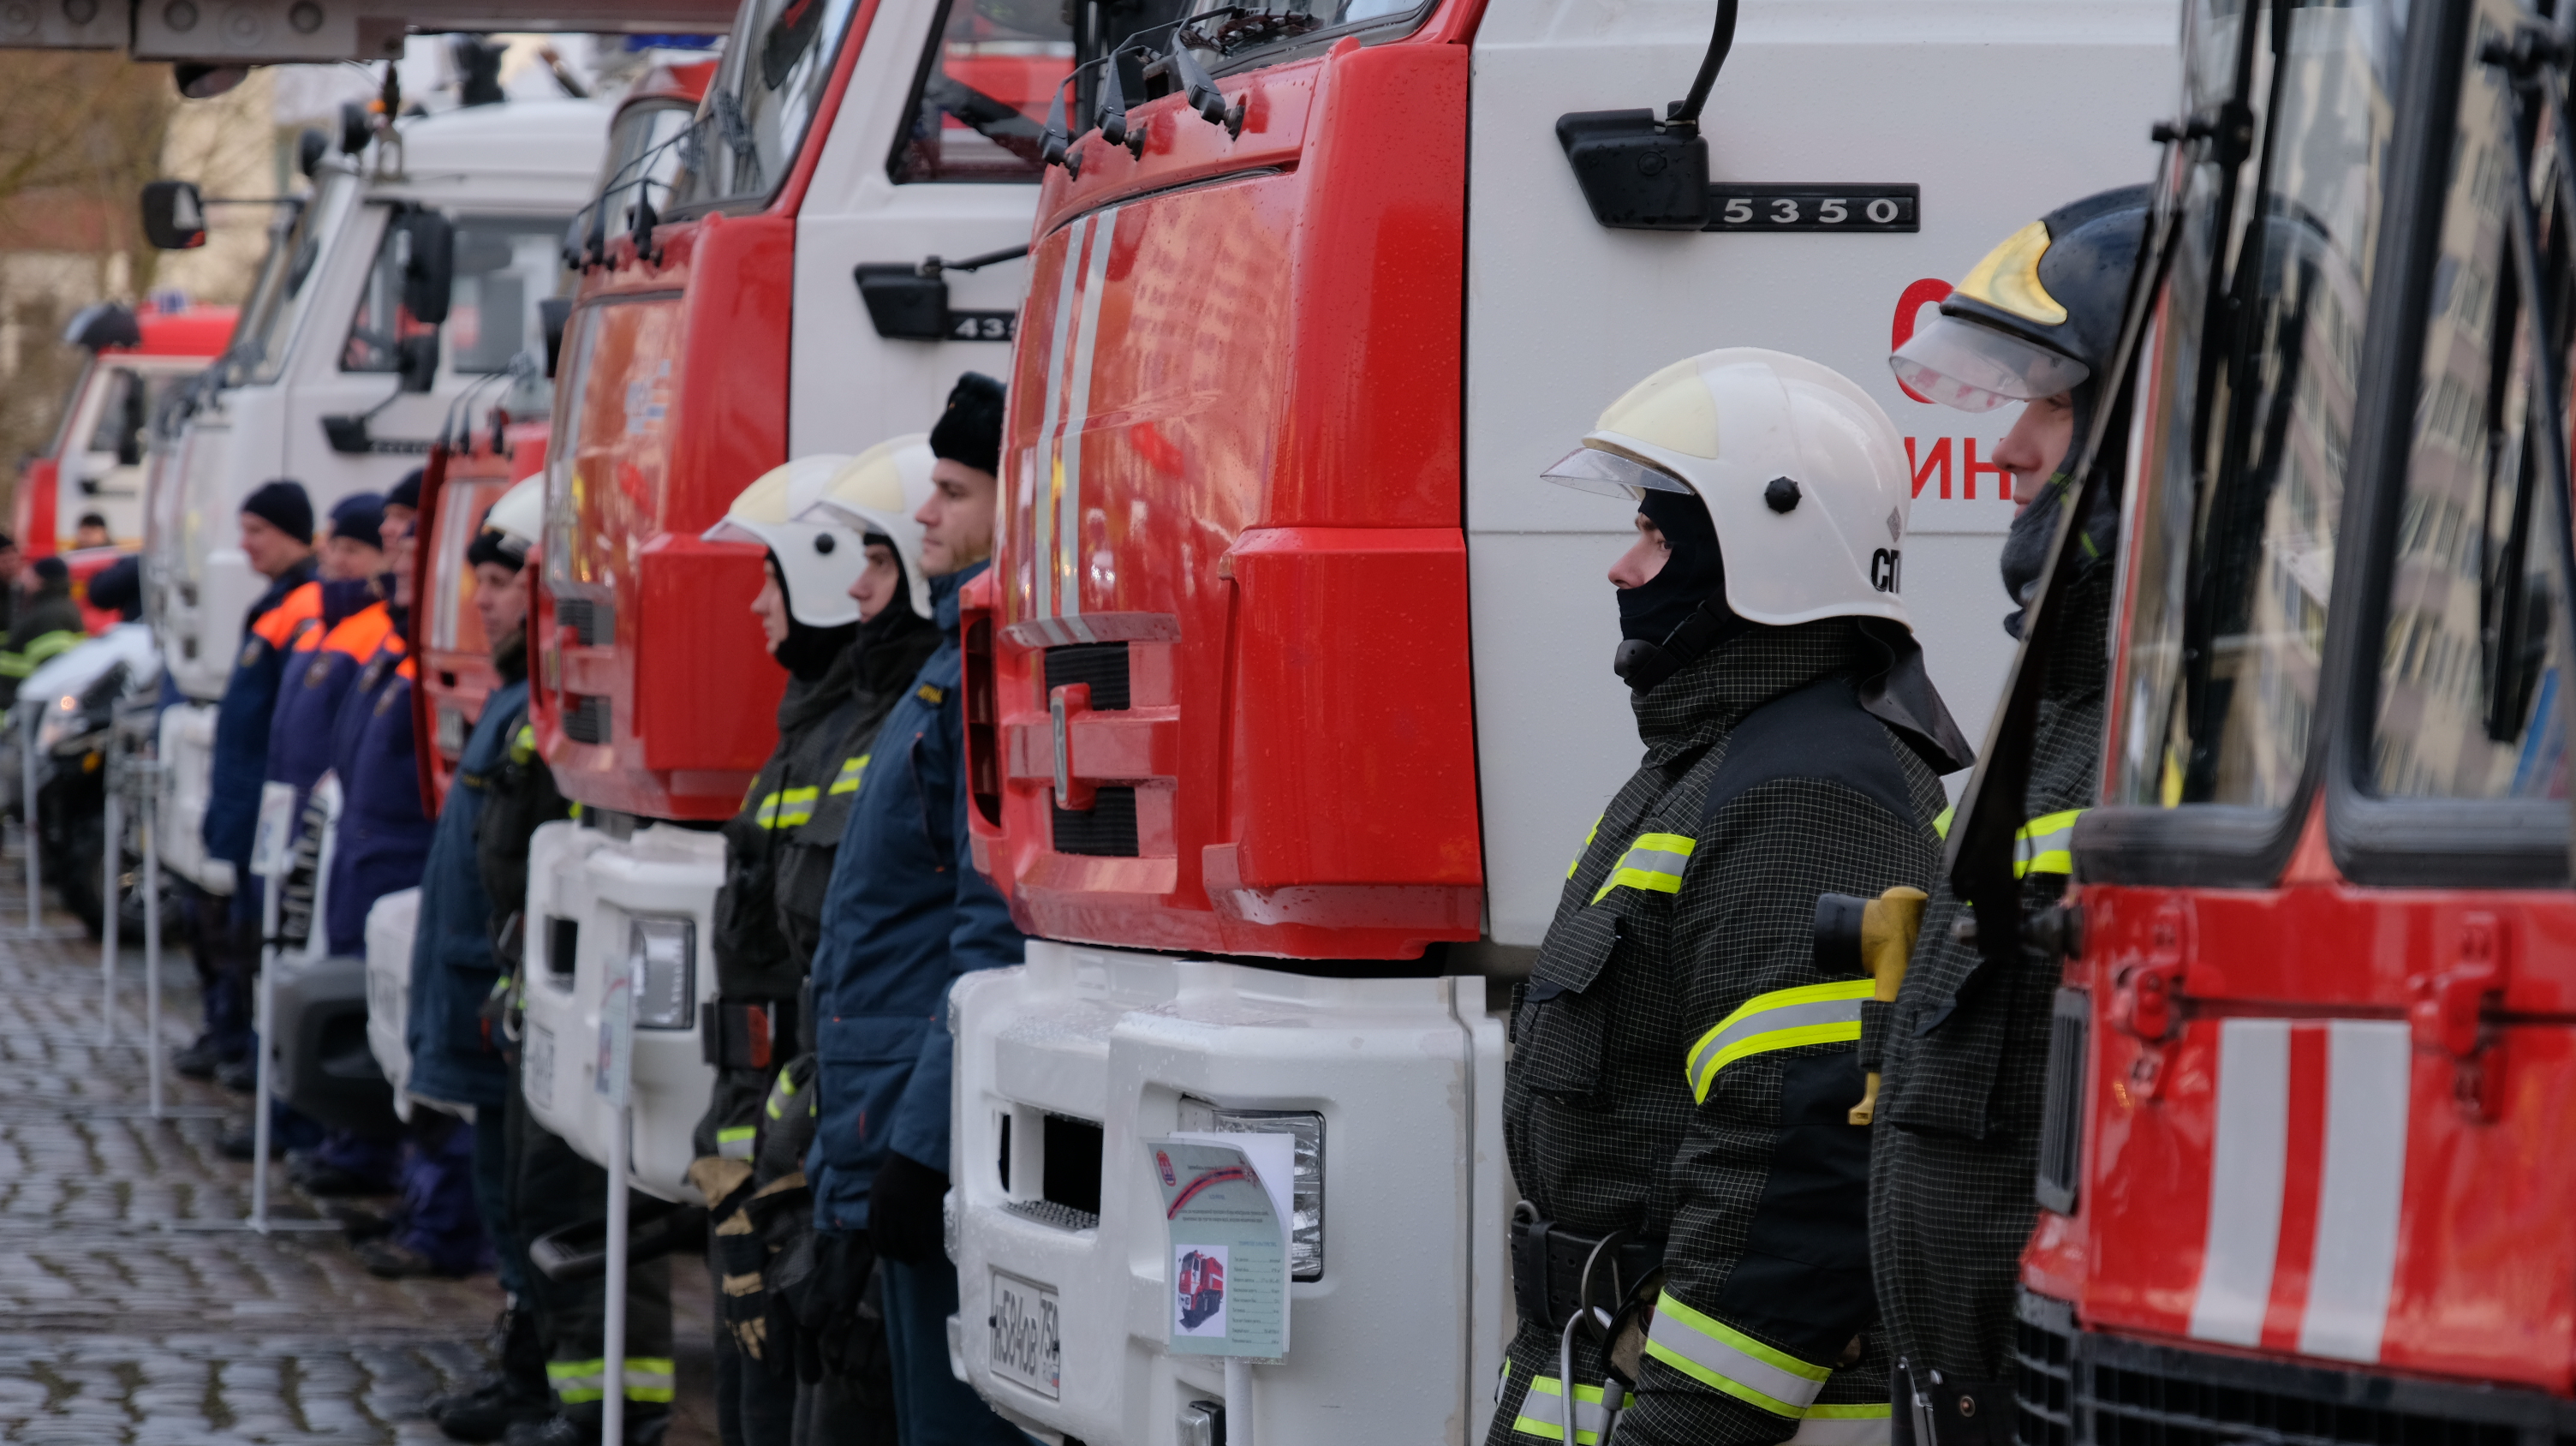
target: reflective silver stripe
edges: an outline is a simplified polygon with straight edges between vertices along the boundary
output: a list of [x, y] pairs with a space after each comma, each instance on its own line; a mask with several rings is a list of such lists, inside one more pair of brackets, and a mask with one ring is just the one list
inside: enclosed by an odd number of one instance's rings
[[[1563, 1440], [1561, 1385], [1556, 1377], [1540, 1376], [1534, 1378], [1513, 1424], [1514, 1432], [1556, 1442]], [[1607, 1423], [1607, 1413], [1601, 1402], [1602, 1387], [1578, 1385], [1575, 1403], [1576, 1446], [1590, 1446]], [[1633, 1404], [1633, 1394], [1627, 1402]]]
[[[1052, 556], [1056, 478], [1058, 474], [1058, 425], [1061, 419], [1062, 379], [1068, 359], [1066, 344], [1072, 325], [1083, 244], [1091, 230], [1092, 218], [1084, 218], [1067, 238], [1051, 341], [1046, 357], [1046, 384], [1037, 444], [1031, 461], [1035, 469], [1032, 515], [1037, 556]], [[1042, 567], [1034, 572], [1032, 607], [1038, 617], [1052, 616], [1051, 571]]]
[[1099, 321], [1118, 212], [1113, 208], [1100, 214], [1092, 231], [1080, 320], [1077, 324], [1070, 393], [1066, 401], [1062, 450], [1062, 490], [1057, 500], [1055, 614], [1069, 619], [1080, 614], [1081, 465], [1084, 429], [1088, 421]]
[[1887, 1446], [1891, 1438], [1891, 1414], [1888, 1405], [1866, 1408], [1875, 1414], [1854, 1416], [1828, 1416], [1820, 1413], [1836, 1408], [1813, 1407], [1790, 1439], [1789, 1446]]
[[1647, 1354], [1670, 1365], [1699, 1381], [1774, 1414], [1802, 1418], [1821, 1390], [1829, 1370], [1800, 1362], [1680, 1303], [1667, 1293], [1659, 1299], [1648, 1341]]
[[1704, 1038], [1691, 1054], [1692, 1072], [1696, 1075], [1698, 1062], [1704, 1054], [1723, 1050], [1728, 1046], [1756, 1035], [1799, 1026], [1858, 1022], [1861, 1016], [1860, 999], [1820, 1001], [1776, 1007], [1742, 1019]]

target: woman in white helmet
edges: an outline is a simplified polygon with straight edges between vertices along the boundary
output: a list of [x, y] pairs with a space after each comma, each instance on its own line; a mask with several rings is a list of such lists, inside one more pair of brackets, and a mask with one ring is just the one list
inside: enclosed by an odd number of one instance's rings
[[[716, 1295], [719, 1412], [726, 1440], [749, 1446], [788, 1446], [800, 1411], [796, 1341], [773, 1337], [767, 1275], [774, 1257], [812, 1224], [804, 1190], [771, 1188], [799, 1171], [811, 1136], [812, 1062], [799, 1006], [837, 845], [878, 725], [940, 637], [911, 580], [921, 579], [917, 525], [891, 523], [863, 504], [881, 491], [900, 499], [911, 476], [926, 496], [932, 459], [924, 439], [905, 436], [860, 455], [798, 458], [764, 475], [741, 494], [706, 538], [752, 542], [764, 547], [764, 586], [753, 602], [772, 655], [791, 675], [777, 714], [779, 743], [725, 830], [728, 874], [715, 911], [716, 998], [709, 1047], [719, 1066], [718, 1085], [698, 1129], [692, 1174], [720, 1227], [709, 1243]], [[830, 1402], [834, 1416], [868, 1412], [869, 1404], [841, 1393]], [[824, 507], [823, 502], [846, 496], [863, 505]], [[806, 1375], [824, 1363], [808, 1348]]]
[[[1968, 751], [1923, 672], [1900, 592], [1910, 481], [1893, 425], [1859, 387], [1824, 366], [1777, 352], [1730, 348], [1666, 367], [1619, 399], [1547, 479], [1635, 502], [1638, 540], [1612, 570], [1624, 636], [1616, 657], [1647, 750], [1641, 768], [1610, 802], [1576, 861], [1514, 1018], [1504, 1109], [1513, 1172], [1526, 1200], [1513, 1236], [1520, 1321], [1489, 1446], [1616, 1435], [1622, 1446], [1886, 1440], [1887, 1354], [1875, 1328], [1866, 1239], [1867, 1131], [1846, 1122], [1864, 1087], [1854, 1052], [1869, 979], [1825, 974], [1812, 944], [1818, 895], [1928, 885], [1936, 864], [1940, 774], [1966, 765]], [[1618, 1313], [1610, 1351], [1586, 1305]]]

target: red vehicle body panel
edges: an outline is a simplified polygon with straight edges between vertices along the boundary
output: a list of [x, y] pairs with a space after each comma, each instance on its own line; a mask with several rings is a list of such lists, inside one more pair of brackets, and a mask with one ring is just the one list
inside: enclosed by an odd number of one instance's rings
[[471, 727], [479, 720], [484, 701], [501, 683], [490, 659], [490, 643], [473, 602], [476, 582], [464, 556], [489, 508], [512, 484], [543, 469], [550, 424], [542, 421], [509, 424], [503, 432], [503, 451], [492, 451], [490, 429], [476, 429], [474, 450], [459, 455], [435, 450], [426, 468], [416, 529], [412, 650], [420, 665], [412, 696], [417, 757], [425, 811], [434, 817], [441, 806]]
[[[541, 748], [566, 796], [587, 806], [668, 820], [728, 818], [775, 743], [774, 708], [785, 684], [748, 609], [761, 584], [760, 548], [700, 540], [744, 486], [785, 460], [795, 218], [877, 7], [862, 0], [789, 176], [766, 209], [749, 215], [708, 214], [660, 225], [647, 257], [626, 236], [610, 241], [608, 262], [582, 277], [571, 326], [601, 328], [587, 366], [558, 397], [558, 410], [580, 408], [571, 462], [582, 487], [574, 536], [550, 538], [550, 549], [571, 548], [570, 572], [597, 593], [588, 641], [540, 576], [532, 601], [535, 678], [531, 701]], [[605, 699], [606, 731], [586, 742], [566, 731], [567, 712], [596, 721], [601, 704]]]
[[[1080, 176], [1048, 176], [1015, 354], [993, 585], [969, 590], [969, 741], [976, 853], [1031, 934], [1125, 946], [1325, 959], [1414, 959], [1431, 943], [1479, 937], [1483, 879], [1475, 785], [1460, 436], [1468, 51], [1471, 12], [1446, 15], [1412, 38], [1254, 70], [1221, 84], [1247, 111], [1240, 137], [1198, 118], [1174, 95], [1137, 107], [1142, 157], [1092, 135], [1078, 143]], [[1103, 785], [1135, 789], [1135, 857], [1056, 850], [1056, 704], [1061, 704], [1070, 802], [1080, 807]], [[1093, 712], [1085, 685], [1048, 691], [1046, 649], [1127, 642], [1129, 707]]]
[[2525, 1385], [2566, 1395], [2576, 1363], [2576, 1218], [2568, 1213], [2564, 1142], [2576, 1136], [2576, 1101], [2557, 1088], [2576, 1057], [2576, 901], [2561, 892], [2362, 889], [2339, 878], [2314, 824], [2280, 887], [2264, 891], [2082, 885], [2086, 954], [2067, 969], [2067, 984], [2088, 989], [2094, 1046], [2076, 1215], [2044, 1213], [2023, 1261], [2026, 1287], [2073, 1303], [2084, 1327], [2214, 1350], [2346, 1362], [2404, 1373]]

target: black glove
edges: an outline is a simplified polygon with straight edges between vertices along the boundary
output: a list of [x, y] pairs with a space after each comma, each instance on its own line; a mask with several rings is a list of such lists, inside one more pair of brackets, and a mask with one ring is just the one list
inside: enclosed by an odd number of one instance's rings
[[874, 1176], [870, 1191], [871, 1233], [879, 1256], [910, 1265], [945, 1257], [943, 1204], [950, 1180], [946, 1173], [890, 1151]]

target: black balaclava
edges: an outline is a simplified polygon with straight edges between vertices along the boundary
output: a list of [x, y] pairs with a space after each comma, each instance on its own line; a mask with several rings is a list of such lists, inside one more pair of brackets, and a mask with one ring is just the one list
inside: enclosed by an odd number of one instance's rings
[[772, 654], [776, 661], [802, 682], [818, 681], [855, 639], [859, 625], [854, 623], [825, 628], [808, 625], [796, 617], [783, 573], [773, 552], [766, 555], [765, 564], [778, 584], [783, 599], [787, 599], [788, 632]]
[[[2004, 630], [2015, 639], [2021, 638], [2026, 609], [2035, 596], [2066, 497], [2072, 489], [2072, 471], [2089, 435], [2094, 410], [2099, 404], [2099, 387], [2089, 379], [2072, 391], [2073, 427], [2069, 452], [2061, 459], [2037, 499], [2016, 514], [1999, 555], [1999, 570], [2005, 591], [2016, 606], [2002, 619]], [[2114, 455], [2102, 459], [2109, 485], [2096, 488], [2076, 546], [2081, 566], [2087, 569], [2110, 561], [2116, 549], [2124, 458]], [[2114, 450], [2126, 432], [2125, 416], [2115, 416], [2106, 435], [2106, 453]]]
[[915, 653], [898, 645], [916, 632], [936, 632], [936, 623], [915, 611], [902, 551], [885, 534], [867, 533], [863, 544], [888, 546], [898, 573], [893, 599], [873, 617], [856, 625], [854, 645], [858, 651], [859, 687], [881, 694], [904, 683], [920, 665]]
[[1635, 692], [1644, 693], [1719, 643], [1750, 626], [1726, 602], [1724, 564], [1713, 522], [1703, 501], [1696, 494], [1648, 490], [1639, 502], [1639, 511], [1658, 527], [1670, 552], [1660, 570], [1645, 584], [1617, 592], [1623, 641], [1614, 657], [1614, 670]]

